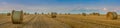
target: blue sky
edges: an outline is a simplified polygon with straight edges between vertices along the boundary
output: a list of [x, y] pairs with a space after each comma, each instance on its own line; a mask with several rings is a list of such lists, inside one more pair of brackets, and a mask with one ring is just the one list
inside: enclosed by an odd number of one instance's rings
[[117, 11], [115, 12], [120, 13], [119, 11], [120, 9], [120, 5], [119, 7], [120, 3], [119, 1], [120, 1], [120, 0], [4, 0], [0, 0], [0, 13], [7, 12], [9, 12], [14, 9], [17, 10], [23, 10], [27, 12], [31, 12], [32, 13], [37, 12], [41, 13], [42, 12], [49, 13], [47, 12], [52, 12], [65, 13], [84, 13], [82, 12], [89, 13], [96, 12], [105, 13], [109, 11]]

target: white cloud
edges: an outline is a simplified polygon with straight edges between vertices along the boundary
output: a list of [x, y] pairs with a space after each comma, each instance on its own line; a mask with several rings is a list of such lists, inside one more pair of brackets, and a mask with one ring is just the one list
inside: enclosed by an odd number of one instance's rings
[[[96, 7], [86, 7], [78, 5], [67, 6], [65, 5], [61, 6], [57, 6], [49, 5], [48, 6], [44, 5], [34, 6], [28, 6], [20, 4], [16, 4], [4, 2], [2, 2], [3, 6], [0, 5], [0, 12], [3, 11], [1, 12], [10, 11], [14, 9], [17, 10], [24, 10], [24, 11], [33, 13], [36, 12], [41, 12], [39, 13], [44, 12], [57, 12], [61, 13], [59, 12], [64, 13], [68, 13], [72, 11], [73, 10], [79, 10], [83, 9], [87, 10], [102, 10], [106, 11], [111, 9], [111, 8], [110, 9], [108, 8], [104, 8], [100, 7], [102, 8]], [[113, 9], [114, 9], [116, 8], [112, 8]], [[91, 11], [91, 12], [92, 12], [93, 11]]]
[[108, 11], [108, 9], [107, 8], [103, 8], [103, 11]]

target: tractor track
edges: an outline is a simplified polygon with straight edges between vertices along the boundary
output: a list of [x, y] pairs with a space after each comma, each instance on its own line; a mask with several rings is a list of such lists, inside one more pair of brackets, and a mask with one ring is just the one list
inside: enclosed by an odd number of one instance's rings
[[29, 18], [29, 20], [25, 22], [24, 23], [19, 25], [19, 26], [16, 27], [19, 28], [24, 28], [27, 24], [28, 26], [28, 22], [29, 23], [37, 18], [39, 16], [31, 16], [33, 17], [28, 17], [25, 19]]
[[[83, 17], [79, 18], [72, 16], [58, 16], [55, 18], [51, 18], [51, 15], [28, 15], [24, 17], [24, 20], [22, 24], [11, 24], [13, 23], [9, 21], [11, 20], [4, 22], [0, 21], [1, 22], [3, 23], [0, 23], [0, 28], [120, 28], [120, 25], [116, 23], [114, 24], [111, 23], [106, 21], [104, 23], [103, 19], [102, 21], [94, 19], [95, 20], [89, 19], [87, 19], [88, 17], [84, 18], [86, 17], [82, 18]], [[7, 20], [5, 19], [4, 19], [2, 20]], [[89, 18], [90, 18], [91, 17], [89, 17]]]
[[[51, 18], [51, 17], [51, 15], [45, 15], [44, 17], [50, 18], [53, 20], [54, 20], [61, 23], [65, 25], [66, 28], [73, 28], [73, 27], [68, 24], [65, 23], [55, 19], [58, 17], [54, 18]], [[66, 27], [66, 26], [67, 26], [68, 27]]]
[[[12, 22], [8, 21], [9, 22], [1, 23], [0, 28], [16, 28], [20, 26], [22, 24], [12, 24]], [[32, 17], [30, 15], [25, 17], [24, 18]]]
[[[88, 25], [94, 27], [92, 28], [120, 28], [120, 26], [112, 25], [105, 24], [103, 23], [98, 23], [101, 21], [91, 22], [95, 20], [88, 20], [82, 19], [80, 20], [76, 20], [77, 21], [81, 22]], [[76, 19], [73, 19], [76, 17], [70, 17], [69, 15], [69, 19], [75, 20]], [[67, 17], [68, 17], [68, 16], [67, 15]], [[96, 26], [97, 27], [95, 27], [95, 26]]]
[[38, 17], [32, 21], [27, 24], [29, 25], [26, 25], [22, 28], [72, 28], [70, 27], [69, 26], [65, 24], [60, 22], [48, 17], [45, 16], [47, 15], [38, 15]]
[[[55, 20], [62, 22], [71, 26], [72, 28], [88, 28], [88, 26], [81, 22], [74, 20], [70, 18], [66, 18], [65, 16], [60, 17], [59, 15], [56, 19], [55, 17]], [[91, 28], [90, 26], [89, 28]], [[86, 26], [87, 27], [85, 27], [85, 26]]]

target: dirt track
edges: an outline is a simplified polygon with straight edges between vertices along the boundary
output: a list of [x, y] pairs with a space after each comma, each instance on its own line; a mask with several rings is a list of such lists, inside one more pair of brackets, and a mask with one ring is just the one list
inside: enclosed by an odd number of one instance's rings
[[[57, 15], [57, 18], [51, 18], [51, 16], [49, 15], [24, 15], [24, 19], [23, 24], [12, 24], [10, 17], [11, 16], [5, 16], [0, 18], [0, 28], [120, 28], [120, 22], [117, 20], [106, 20], [105, 17], [101, 16], [99, 17], [95, 16], [96, 18], [87, 16], [73, 15]], [[97, 17], [99, 19], [96, 19]], [[101, 18], [103, 19], [100, 19]]]

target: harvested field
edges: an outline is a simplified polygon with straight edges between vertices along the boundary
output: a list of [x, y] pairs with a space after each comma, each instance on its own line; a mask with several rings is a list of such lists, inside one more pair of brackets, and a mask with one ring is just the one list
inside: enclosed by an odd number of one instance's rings
[[59, 15], [55, 15], [58, 17], [54, 18], [51, 18], [51, 15], [49, 15], [43, 14], [45, 15], [40, 14], [36, 15], [35, 14], [32, 14], [28, 15], [24, 15], [23, 19], [23, 23], [21, 24], [12, 24], [11, 17], [12, 16], [2, 15], [0, 18], [0, 28], [120, 28], [120, 21], [119, 20], [120, 16], [119, 15], [117, 20], [108, 20], [107, 21], [106, 16], [98, 16], [90, 15], [84, 16], [76, 14], [64, 15], [65, 14], [61, 15], [63, 14]]
[[120, 28], [120, 0], [0, 0], [0, 28]]

